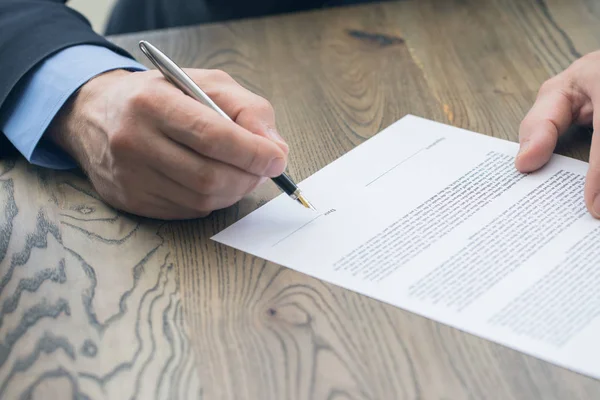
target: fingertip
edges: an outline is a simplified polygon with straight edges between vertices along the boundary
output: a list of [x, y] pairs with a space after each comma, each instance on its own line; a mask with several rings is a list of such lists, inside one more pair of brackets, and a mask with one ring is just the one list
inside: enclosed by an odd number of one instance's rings
[[284, 142], [284, 140], [277, 130], [275, 128], [268, 126], [265, 128], [266, 136], [277, 142]]
[[287, 160], [289, 153], [289, 147], [286, 142], [270, 140], [269, 138], [263, 138], [272, 143], [268, 145], [273, 149], [273, 152], [277, 154], [277, 157], [282, 158], [287, 165]]
[[544, 164], [538, 160], [538, 158], [534, 157], [531, 152], [531, 143], [528, 139], [528, 141], [522, 142], [520, 145], [519, 151], [515, 159], [515, 166], [518, 171], [522, 173], [526, 173], [534, 171], [541, 167]]
[[284, 155], [286, 158], [289, 154], [289, 147], [286, 142], [278, 141], [274, 143], [281, 149], [284, 154]]
[[590, 161], [587, 172], [584, 190], [584, 196], [586, 207], [591, 215], [596, 219], [600, 219], [600, 171], [594, 157], [590, 156]]
[[287, 162], [286, 159], [279, 157], [275, 157], [277, 158], [272, 159], [267, 167], [266, 174], [269, 177], [273, 178], [283, 174], [287, 166]]
[[596, 219], [600, 219], [600, 194], [598, 190], [595, 186], [592, 178], [588, 175], [586, 180], [585, 189], [585, 201], [586, 207], [589, 213]]
[[252, 134], [268, 140], [275, 144], [283, 152], [283, 156], [286, 157], [289, 153], [289, 146], [275, 128], [273, 128], [271, 124], [259, 122], [253, 119], [249, 121], [238, 117], [238, 122], [241, 126]]
[[[527, 161], [527, 150], [529, 146], [529, 141], [527, 141], [520, 143], [520, 145], [519, 150], [515, 158], [515, 167], [521, 172], [529, 172], [529, 167]], [[525, 161], [523, 161], [524, 159], [525, 157]]]
[[548, 134], [543, 131], [538, 131], [528, 135], [527, 139], [521, 141], [520, 148], [515, 160], [515, 165], [518, 170], [523, 173], [530, 172], [537, 170], [546, 164], [550, 160], [556, 145], [556, 135]]
[[577, 109], [582, 105], [573, 102], [574, 97], [568, 84], [568, 80], [552, 78], [543, 85], [534, 104], [521, 123], [519, 130], [519, 137], [521, 144], [521, 149], [515, 161], [516, 168], [523, 172], [530, 172], [538, 169], [549, 161], [556, 146], [559, 135], [566, 131], [572, 122], [573, 110]]
[[264, 136], [272, 141], [284, 152], [284, 153], [286, 157], [289, 153], [289, 147], [287, 144], [275, 128], [270, 127], [266, 127], [264, 130]]
[[[595, 204], [598, 202], [595, 200], [591, 203], [586, 203], [586, 207], [589, 213], [592, 217], [596, 219], [600, 219], [600, 215], [599, 211], [600, 211], [597, 207], [600, 206], [600, 205]], [[600, 199], [600, 196], [598, 196], [599, 197]]]

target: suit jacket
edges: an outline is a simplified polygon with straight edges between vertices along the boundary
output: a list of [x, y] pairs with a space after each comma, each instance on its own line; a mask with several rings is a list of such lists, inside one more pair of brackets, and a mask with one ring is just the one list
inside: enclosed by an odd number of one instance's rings
[[[65, 5], [66, 0], [0, 0], [0, 112], [9, 111], [5, 109], [8, 97], [13, 90], [39, 63], [55, 53], [73, 45], [84, 44], [92, 44], [106, 47], [120, 54], [131, 57], [127, 52], [107, 40], [93, 31], [88, 21], [80, 14]], [[318, 7], [368, 2], [375, 0], [118, 0], [107, 26], [107, 33], [112, 34], [242, 18], [305, 10]], [[15, 150], [0, 131], [0, 155]]]
[[[124, 55], [129, 55], [124, 50], [114, 45], [92, 30], [87, 20], [80, 14], [65, 6], [65, 0], [0, 0], [0, 108], [16, 84], [38, 63], [54, 53], [69, 46], [80, 44], [92, 44], [104, 46]], [[120, 0], [116, 5], [108, 26], [108, 34], [161, 28], [212, 21], [254, 16], [312, 8], [327, 3], [323, 0], [134, 0]]]
[[[98, 34], [94, 33], [86, 19], [78, 13], [64, 5], [64, 1], [58, 0], [0, 0], [0, 110], [4, 106], [10, 93], [28, 73], [39, 63], [51, 55], [69, 46], [80, 44], [94, 44], [107, 47], [126, 56], [130, 56], [127, 52], [111, 43]], [[15, 150], [2, 133], [0, 139], [0, 155]]]

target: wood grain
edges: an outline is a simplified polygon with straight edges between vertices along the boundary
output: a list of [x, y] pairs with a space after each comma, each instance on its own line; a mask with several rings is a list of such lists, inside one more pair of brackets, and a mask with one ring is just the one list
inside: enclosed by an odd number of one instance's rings
[[101, 202], [83, 178], [70, 174], [58, 174], [29, 167], [23, 160], [2, 162], [0, 172], [0, 233], [0, 399], [74, 398], [79, 399], [147, 399], [200, 398], [201, 392], [194, 353], [185, 326], [180, 281], [172, 252], [167, 244], [164, 224], [144, 222], [116, 213]]
[[[196, 221], [164, 223], [119, 214], [103, 204], [82, 176], [39, 170], [18, 159], [0, 162], [0, 392], [0, 398], [188, 399], [588, 399], [600, 397], [600, 383], [509, 349], [215, 243], [210, 237], [279, 193], [268, 183], [233, 207]], [[137, 41], [143, 38], [156, 44], [183, 66], [224, 69], [245, 86], [269, 99], [276, 108], [278, 128], [291, 146], [290, 174], [297, 180], [305, 178], [408, 113], [514, 141], [520, 122], [535, 98], [539, 85], [583, 54], [600, 47], [600, 4], [591, 0], [409, 0], [125, 36], [112, 38], [148, 64], [137, 49]], [[560, 141], [557, 153], [588, 159], [590, 130], [574, 129]]]

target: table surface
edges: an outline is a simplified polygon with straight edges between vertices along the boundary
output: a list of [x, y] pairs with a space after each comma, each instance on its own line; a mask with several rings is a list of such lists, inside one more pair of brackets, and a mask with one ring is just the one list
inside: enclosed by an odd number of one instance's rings
[[[58, 398], [97, 399], [554, 399], [599, 398], [599, 382], [460, 331], [215, 243], [210, 237], [280, 193], [274, 185], [266, 184], [231, 209], [220, 211], [203, 220], [167, 223], [125, 215], [105, 206], [80, 173], [47, 171], [29, 166], [21, 159], [6, 159], [0, 162], [0, 399]], [[519, 123], [534, 100], [540, 83], [564, 69], [579, 56], [600, 47], [600, 2], [591, 0], [409, 0], [116, 37], [112, 39], [145, 61], [135, 44], [142, 38], [152, 41], [184, 66], [223, 69], [248, 88], [274, 103], [279, 130], [291, 146], [290, 174], [300, 181], [408, 113], [516, 142]], [[590, 130], [574, 130], [561, 141], [556, 152], [587, 160]]]

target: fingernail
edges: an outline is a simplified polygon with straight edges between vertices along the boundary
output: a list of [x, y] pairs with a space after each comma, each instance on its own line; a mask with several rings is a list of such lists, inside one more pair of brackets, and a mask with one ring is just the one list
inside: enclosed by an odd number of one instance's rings
[[528, 149], [530, 145], [530, 141], [523, 141], [525, 142], [521, 143], [519, 151], [516, 157], [517, 158], [521, 157]]
[[261, 177], [259, 180], [257, 187], [258, 186], [260, 186], [261, 185], [269, 179], [270, 178], [265, 177]]
[[279, 157], [275, 157], [277, 158], [272, 159], [269, 164], [266, 171], [266, 175], [270, 177], [275, 177], [281, 175], [285, 169], [286, 165], [286, 163], [284, 159]]
[[600, 194], [597, 194], [593, 202], [593, 211], [596, 217], [600, 217]]
[[275, 129], [271, 128], [267, 128], [267, 135], [287, 154], [289, 153], [289, 147]]
[[272, 139], [276, 141], [284, 142], [284, 140], [277, 131], [276, 129], [272, 128], [267, 128], [267, 135]]

